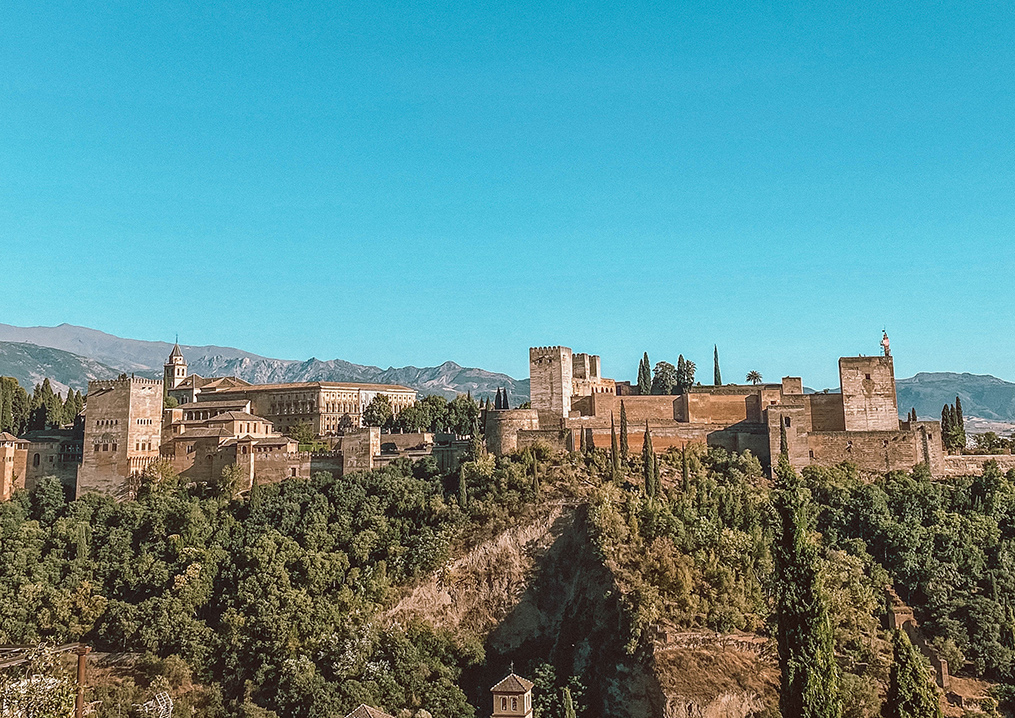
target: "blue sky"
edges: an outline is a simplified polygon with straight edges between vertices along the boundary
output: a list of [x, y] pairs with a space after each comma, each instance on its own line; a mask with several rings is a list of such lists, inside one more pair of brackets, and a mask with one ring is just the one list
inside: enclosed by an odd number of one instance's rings
[[525, 377], [529, 345], [564, 344], [602, 355], [606, 375], [633, 379], [642, 350], [654, 361], [686, 355], [710, 378], [711, 348], [718, 343], [727, 382], [755, 368], [771, 379], [794, 373], [815, 387], [836, 383], [836, 356], [876, 352], [882, 326], [890, 332], [900, 377], [924, 370], [972, 371], [1015, 379], [1011, 291], [1015, 227], [1015, 11], [1010, 3], [781, 3], [779, 8], [710, 3], [47, 3], [8, 2], [0, 22], [0, 321], [20, 325], [80, 324], [135, 338], [232, 345], [270, 356], [335, 358], [380, 365], [431, 365], [449, 359]]

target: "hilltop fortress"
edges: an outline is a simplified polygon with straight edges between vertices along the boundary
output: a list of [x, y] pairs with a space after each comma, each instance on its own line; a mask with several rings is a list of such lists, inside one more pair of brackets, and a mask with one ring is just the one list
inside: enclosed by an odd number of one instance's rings
[[621, 402], [628, 419], [631, 451], [639, 450], [647, 423], [656, 451], [698, 442], [739, 452], [749, 450], [770, 467], [784, 443], [791, 464], [797, 469], [810, 465], [832, 465], [848, 460], [861, 468], [878, 471], [911, 470], [915, 464], [926, 463], [934, 476], [961, 472], [944, 456], [939, 421], [900, 421], [897, 403], [893, 359], [885, 340], [884, 355], [839, 358], [840, 393], [805, 393], [801, 377], [785, 377], [777, 384], [694, 386], [679, 395], [626, 395], [625, 385], [601, 376], [599, 356], [577, 353], [564, 346], [536, 347], [529, 349], [531, 408], [487, 412], [487, 447], [496, 454], [509, 453], [538, 441], [572, 451], [590, 440], [597, 447], [610, 447], [611, 419], [619, 423]]

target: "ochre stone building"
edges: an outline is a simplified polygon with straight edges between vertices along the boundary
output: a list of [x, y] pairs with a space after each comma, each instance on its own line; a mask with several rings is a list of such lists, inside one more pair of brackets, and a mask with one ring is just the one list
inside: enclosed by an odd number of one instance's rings
[[530, 348], [531, 409], [488, 411], [486, 431], [488, 447], [495, 453], [507, 453], [539, 440], [571, 451], [589, 437], [597, 447], [610, 447], [611, 416], [618, 423], [622, 401], [629, 422], [629, 442], [633, 451], [639, 450], [646, 423], [650, 429], [656, 451], [697, 441], [739, 452], [749, 450], [769, 467], [780, 450], [784, 428], [790, 463], [798, 469], [808, 465], [829, 465], [848, 460], [870, 470], [908, 469], [925, 462], [935, 475], [947, 474], [938, 421], [900, 421], [896, 397], [893, 360], [886, 346], [884, 356], [841, 357], [839, 364], [841, 393], [804, 393], [801, 377], [785, 377], [779, 384], [694, 386], [681, 395], [644, 396], [626, 394], [625, 385], [601, 377], [599, 356], [572, 353], [571, 348], [556, 346]]
[[405, 386], [362, 383], [322, 382], [284, 383], [253, 385], [235, 377], [206, 378], [187, 374], [187, 364], [177, 343], [164, 367], [164, 376], [167, 383], [167, 394], [182, 404], [201, 403], [209, 401], [249, 402], [249, 411], [271, 422], [277, 431], [286, 432], [299, 423], [308, 422], [316, 436], [334, 436], [344, 429], [362, 427], [361, 414], [378, 394], [387, 395], [396, 416], [403, 409], [416, 401], [417, 392]]
[[128, 478], [141, 472], [160, 456], [163, 403], [163, 381], [123, 376], [113, 381], [89, 381], [84, 422], [82, 462], [78, 472], [76, 487], [76, 496], [92, 491], [117, 495], [124, 495]]
[[13, 492], [17, 489], [25, 488], [26, 467], [28, 454], [28, 442], [21, 439], [7, 432], [0, 432], [0, 501], [6, 501], [10, 499]]

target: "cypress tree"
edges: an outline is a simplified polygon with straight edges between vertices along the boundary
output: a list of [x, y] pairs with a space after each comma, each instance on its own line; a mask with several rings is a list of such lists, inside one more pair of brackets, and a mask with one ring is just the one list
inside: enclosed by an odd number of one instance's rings
[[468, 492], [464, 468], [459, 468], [458, 497], [460, 507], [464, 509], [468, 506]]
[[576, 718], [576, 712], [571, 691], [566, 686], [563, 690], [563, 718]]
[[583, 447], [585, 451], [589, 456], [593, 455], [595, 448], [593, 432], [591, 428], [587, 428], [584, 430], [583, 443]]
[[645, 352], [639, 365], [638, 376], [638, 390], [640, 395], [649, 395], [651, 392], [651, 368], [647, 352]]
[[950, 416], [949, 407], [946, 403], [943, 407], [941, 414], [941, 429], [943, 442], [946, 449], [950, 448], [950, 443], [949, 438], [951, 430], [950, 423]]
[[817, 549], [808, 536], [809, 504], [799, 479], [785, 456], [780, 456], [776, 473], [777, 490], [775, 499], [778, 521], [773, 549], [776, 631], [781, 672], [780, 711], [786, 718], [839, 718], [842, 709], [837, 665], [834, 656], [834, 638], [826, 601], [821, 589], [817, 565]]
[[625, 403], [622, 399], [620, 410], [620, 449], [622, 461], [626, 464], [629, 452], [628, 425]]
[[884, 718], [940, 718], [942, 714], [940, 705], [936, 692], [930, 683], [921, 658], [904, 631], [893, 631], [893, 663], [891, 668], [889, 686], [884, 705], [883, 714]]
[[495, 409], [498, 410], [502, 409], [502, 405], [501, 390], [502, 389], [498, 388], [496, 393], [495, 404]]
[[721, 386], [722, 384], [717, 347], [717, 345], [714, 345], [714, 386]]
[[653, 496], [658, 496], [661, 488], [660, 471], [660, 461], [653, 454]]
[[509, 403], [508, 394], [506, 388], [503, 388], [502, 408], [506, 410], [510, 408]]
[[779, 417], [780, 425], [780, 456], [788, 456], [788, 440], [784, 417]]
[[685, 494], [689, 493], [690, 487], [689, 471], [686, 453], [686, 444], [681, 448], [682, 470], [682, 489]]
[[959, 430], [964, 434], [964, 421], [960, 397], [956, 395], [955, 410], [955, 414], [956, 424]]
[[620, 455], [619, 451], [618, 438], [613, 414], [611, 411], [611, 452], [613, 480], [619, 481], [621, 470]]
[[681, 394], [685, 393], [687, 387], [685, 385], [686, 362], [681, 353], [679, 354], [676, 369], [677, 394]]
[[0, 383], [0, 433], [5, 431], [14, 433], [13, 400], [13, 392], [9, 390], [7, 380], [5, 377]]
[[643, 466], [643, 475], [646, 494], [650, 497], [655, 497], [655, 455], [653, 449], [651, 435], [648, 422], [646, 421], [642, 452]]

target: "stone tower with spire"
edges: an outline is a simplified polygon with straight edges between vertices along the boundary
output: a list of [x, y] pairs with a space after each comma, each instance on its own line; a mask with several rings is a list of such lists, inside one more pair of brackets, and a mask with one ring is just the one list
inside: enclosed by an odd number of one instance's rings
[[532, 696], [531, 691], [534, 684], [526, 679], [516, 675], [512, 670], [509, 675], [491, 689], [494, 704], [492, 718], [532, 718], [533, 714]]
[[164, 367], [164, 386], [167, 391], [177, 387], [187, 377], [187, 364], [177, 340]]

